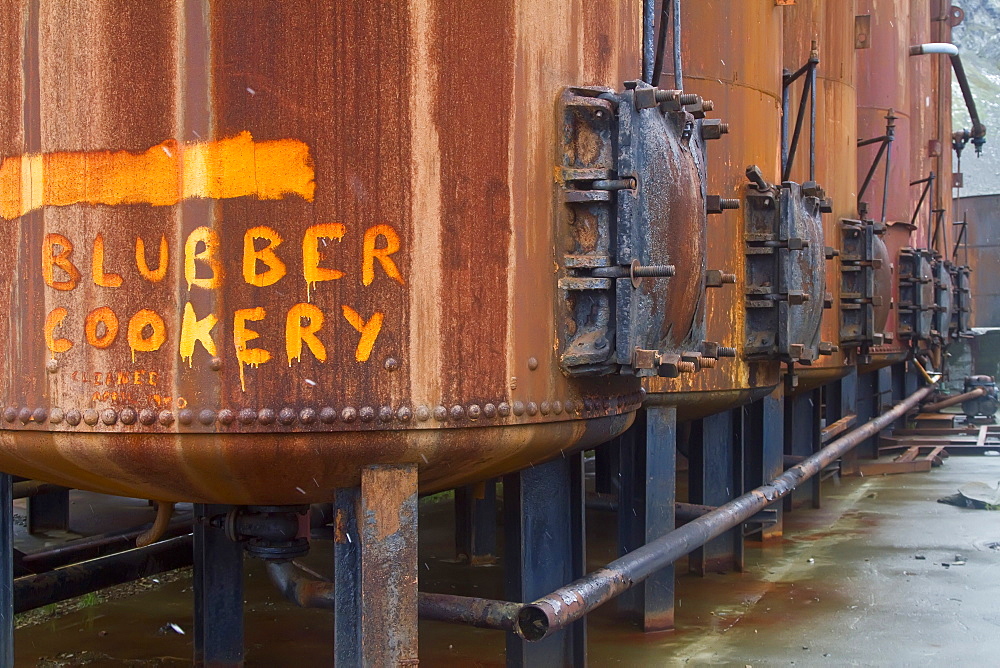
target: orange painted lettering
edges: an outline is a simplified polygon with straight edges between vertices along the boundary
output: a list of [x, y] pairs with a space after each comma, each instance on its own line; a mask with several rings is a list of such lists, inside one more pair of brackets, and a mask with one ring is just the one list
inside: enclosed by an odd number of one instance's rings
[[[389, 256], [400, 250], [400, 239], [393, 227], [383, 224], [371, 227], [365, 232], [363, 246], [362, 283], [366, 286], [371, 285], [374, 279], [374, 263], [377, 259], [388, 276], [403, 285], [404, 281], [395, 262]], [[375, 246], [379, 237], [385, 238], [386, 244], [383, 248]]]
[[265, 349], [257, 348], [247, 348], [246, 342], [259, 338], [259, 333], [246, 327], [246, 321], [259, 321], [264, 319], [266, 312], [262, 306], [248, 309], [239, 309], [234, 312], [233, 336], [240, 372], [241, 387], [245, 392], [245, 384], [244, 365], [256, 367], [271, 360], [271, 353]]
[[289, 367], [293, 360], [301, 361], [303, 342], [307, 346], [319, 362], [325, 362], [327, 358], [326, 348], [315, 334], [323, 327], [324, 315], [320, 309], [313, 305], [306, 303], [299, 303], [292, 307], [288, 312], [286, 320], [286, 350]]
[[159, 247], [159, 261], [156, 270], [151, 270], [148, 265], [146, 258], [144, 242], [141, 236], [136, 236], [135, 255], [136, 264], [140, 274], [147, 280], [154, 283], [162, 281], [166, 274], [168, 268], [169, 250], [165, 236], [161, 235]]
[[86, 341], [95, 348], [106, 349], [115, 341], [119, 328], [119, 322], [117, 316], [110, 307], [104, 306], [92, 310], [85, 318], [84, 328]]
[[[257, 226], [246, 231], [244, 238], [243, 271], [244, 280], [251, 285], [263, 287], [272, 285], [286, 275], [286, 268], [285, 263], [276, 256], [275, 249], [284, 242], [280, 235], [273, 228], [266, 226]], [[270, 243], [258, 250], [255, 245], [257, 239], [264, 239]], [[258, 272], [257, 267], [259, 261], [268, 267], [266, 271]]]
[[[74, 247], [67, 237], [60, 234], [48, 233], [44, 238], [42, 253], [42, 272], [45, 283], [56, 290], [67, 291], [74, 289], [81, 278], [81, 274], [75, 265], [70, 260]], [[56, 266], [68, 275], [68, 280], [60, 281], [55, 280], [55, 270]], [[57, 245], [60, 249], [58, 253], [53, 253]]]
[[72, 348], [75, 343], [65, 338], [53, 339], [53, 333], [56, 327], [60, 326], [68, 313], [67, 309], [60, 307], [52, 310], [46, 318], [44, 329], [45, 339], [48, 349], [54, 353], [60, 353], [65, 352]]
[[211, 313], [199, 320], [191, 303], [187, 302], [184, 307], [180, 338], [179, 351], [181, 358], [191, 366], [196, 343], [200, 342], [208, 354], [214, 357], [217, 353], [216, 345], [211, 336], [211, 331], [219, 319]]
[[122, 277], [116, 273], [107, 273], [104, 268], [105, 247], [103, 235], [99, 232], [95, 238], [93, 246], [92, 263], [92, 277], [95, 284], [99, 286], [116, 288], [122, 286]]
[[355, 357], [358, 362], [363, 362], [368, 360], [384, 320], [384, 314], [380, 312], [375, 312], [367, 322], [363, 320], [359, 313], [347, 305], [343, 305], [342, 309], [345, 319], [360, 333], [361, 337], [356, 349]]
[[147, 309], [141, 309], [132, 316], [128, 323], [127, 338], [132, 351], [133, 363], [135, 359], [135, 352], [150, 352], [158, 350], [166, 340], [166, 326], [161, 316], [153, 310]]
[[326, 223], [314, 225], [306, 229], [303, 238], [302, 252], [303, 256], [303, 274], [307, 287], [307, 301], [309, 297], [309, 292], [315, 288], [315, 284], [319, 282], [339, 279], [343, 277], [343, 272], [335, 269], [320, 267], [321, 257], [319, 245], [322, 239], [325, 246], [325, 240], [341, 241], [346, 231], [345, 225], [338, 223]]
[[[222, 267], [217, 255], [219, 244], [219, 237], [216, 231], [211, 228], [203, 226], [191, 231], [185, 243], [185, 277], [189, 291], [194, 285], [208, 290], [216, 288], [221, 284], [222, 274]], [[211, 277], [198, 277], [198, 262], [202, 262], [208, 267], [211, 273]]]

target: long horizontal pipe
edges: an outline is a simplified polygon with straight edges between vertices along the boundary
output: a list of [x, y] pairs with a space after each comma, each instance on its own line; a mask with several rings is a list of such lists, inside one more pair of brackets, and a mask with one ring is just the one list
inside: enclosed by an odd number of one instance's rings
[[949, 397], [940, 401], [923, 406], [922, 410], [929, 412], [937, 412], [941, 409], [961, 403], [969, 399], [973, 399], [982, 396], [986, 394], [986, 389], [981, 387], [965, 393]]
[[144, 548], [137, 548], [60, 568], [45, 573], [17, 578], [14, 582], [14, 605], [17, 613], [75, 597], [107, 587], [187, 566], [192, 563], [193, 545], [191, 533], [158, 542]]
[[959, 54], [958, 46], [950, 43], [927, 43], [925, 44], [914, 45], [910, 47], [910, 55], [913, 56], [927, 54], [945, 54], [950, 56]]
[[755, 489], [721, 506], [717, 509], [633, 551], [604, 567], [525, 606], [518, 616], [518, 632], [529, 640], [540, 640], [555, 631], [565, 627], [697, 548], [750, 518], [760, 510], [789, 494], [799, 485], [821, 471], [831, 463], [902, 416], [934, 389], [926, 385], [884, 414], [843, 436], [776, 478], [769, 484]]
[[[576, 581], [525, 605], [437, 594], [431, 602], [421, 593], [421, 614], [426, 615], [430, 606], [434, 608], [434, 619], [502, 630], [510, 630], [512, 624], [515, 632], [530, 641], [536, 641], [566, 627], [678, 559], [728, 530], [746, 521], [775, 501], [788, 495], [799, 485], [909, 411], [934, 389], [926, 385], [884, 414], [851, 431], [777, 477], [770, 483], [741, 496], [662, 536]], [[490, 615], [476, 613], [488, 610]]]

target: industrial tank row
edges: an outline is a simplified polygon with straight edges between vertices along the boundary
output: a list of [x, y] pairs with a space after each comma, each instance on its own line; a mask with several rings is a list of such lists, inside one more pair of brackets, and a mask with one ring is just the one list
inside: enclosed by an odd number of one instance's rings
[[680, 419], [693, 419], [767, 396], [783, 381], [789, 393], [835, 381], [855, 364], [868, 371], [918, 352], [940, 362], [940, 345], [963, 329], [954, 291], [964, 272], [944, 260], [950, 237], [950, 194], [938, 177], [921, 199], [920, 177], [950, 173], [950, 150], [937, 139], [949, 120], [946, 77], [925, 91], [933, 56], [909, 57], [909, 45], [932, 38], [928, 2], [923, 1], [685, 2], [679, 73], [661, 42], [656, 66], [642, 49], [641, 1], [454, 3], [414, 2], [336, 7], [293, 1], [272, 5], [101, 2], [77, 11], [60, 2], [3, 2], [0, 208], [12, 245], [2, 257], [1, 470], [76, 487], [171, 501], [286, 504], [329, 500], [331, 488], [356, 484], [364, 464], [417, 463], [424, 491], [456, 486], [606, 441], [625, 430], [643, 401], [677, 406]]

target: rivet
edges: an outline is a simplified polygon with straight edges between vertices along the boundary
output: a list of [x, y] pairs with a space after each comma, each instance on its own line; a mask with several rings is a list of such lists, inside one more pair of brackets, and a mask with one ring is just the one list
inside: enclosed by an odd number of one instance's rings
[[332, 407], [327, 406], [320, 409], [319, 414], [319, 419], [325, 424], [331, 424], [336, 421], [337, 417], [337, 411]]
[[208, 409], [204, 409], [198, 413], [198, 421], [202, 424], [206, 426], [210, 426], [215, 422], [216, 416], [215, 411]]
[[13, 407], [8, 407], [4, 409], [3, 415], [5, 422], [13, 422], [17, 417], [17, 409]]
[[450, 415], [452, 419], [458, 420], [463, 418], [465, 414], [463, 407], [459, 405], [454, 405], [450, 410]]
[[52, 358], [46, 362], [46, 370], [50, 373], [54, 373], [58, 371], [59, 367], [59, 360]]
[[576, 409], [575, 403], [571, 400], [567, 400], [564, 405], [565, 409], [567, 413], [573, 413]]
[[552, 412], [557, 415], [561, 414], [563, 410], [562, 402], [558, 401], [553, 402], [552, 407]]
[[219, 411], [218, 416], [218, 420], [220, 424], [227, 426], [232, 424], [236, 419], [236, 415], [233, 410], [227, 408]]
[[343, 422], [348, 423], [352, 423], [356, 420], [358, 416], [358, 412], [355, 408], [351, 407], [345, 407], [341, 413], [341, 418]]
[[183, 425], [190, 425], [194, 420], [194, 414], [193, 410], [189, 409], [183, 409], [178, 412], [178, 422]]
[[273, 424], [275, 417], [275, 411], [270, 408], [261, 408], [258, 412], [257, 416], [258, 420], [261, 424], [268, 425]]
[[100, 417], [98, 411], [94, 409], [86, 409], [83, 413], [83, 420], [87, 425], [91, 426], [95, 426], [98, 422]]
[[156, 420], [156, 413], [153, 409], [145, 408], [139, 411], [139, 421], [142, 425], [149, 426], [153, 424]]
[[110, 426], [114, 425], [118, 419], [118, 415], [116, 411], [112, 409], [105, 409], [101, 414], [101, 420], [105, 425]]
[[378, 418], [380, 422], [388, 422], [392, 420], [394, 414], [393, 409], [389, 406], [381, 406], [378, 411]]
[[27, 424], [31, 420], [31, 416], [32, 412], [30, 408], [22, 407], [18, 412], [18, 417], [23, 424]]
[[[316, 409], [311, 408], [303, 408], [299, 413], [299, 420], [304, 424], [311, 424], [315, 422], [317, 415]], [[333, 415], [332, 409], [330, 409], [331, 415]]]
[[37, 423], [42, 423], [47, 419], [48, 415], [46, 409], [42, 408], [37, 408], [32, 414], [31, 419]]
[[375, 411], [373, 407], [365, 406], [360, 409], [359, 414], [361, 421], [367, 423], [372, 422], [375, 418]]
[[52, 409], [49, 416], [49, 421], [54, 424], [60, 424], [64, 420], [65, 416], [64, 411], [60, 408], [57, 407]]
[[416, 408], [415, 413], [417, 420], [423, 422], [427, 421], [430, 417], [430, 411], [427, 406], [421, 405]]
[[158, 416], [158, 420], [161, 425], [165, 426], [169, 426], [173, 424], [174, 420], [174, 416], [172, 412], [168, 410], [161, 410]]
[[66, 422], [72, 426], [76, 426], [80, 424], [81, 418], [81, 413], [76, 409], [71, 409], [66, 415]]
[[540, 404], [539, 409], [542, 415], [548, 415], [551, 410], [551, 405], [546, 401]]
[[470, 419], [475, 420], [482, 416], [482, 410], [480, 406], [476, 404], [473, 404], [468, 407], [468, 415]]
[[501, 417], [507, 417], [511, 414], [511, 409], [510, 405], [506, 402], [501, 402], [497, 408], [498, 415]]
[[447, 418], [447, 409], [443, 406], [440, 405], [434, 408], [433, 415], [436, 421], [445, 421]]
[[530, 357], [528, 360], [528, 366], [529, 370], [536, 370], [538, 366], [538, 360], [534, 357]]
[[398, 420], [402, 422], [409, 422], [412, 417], [412, 412], [410, 408], [406, 406], [399, 408], [396, 415]]
[[392, 357], [388, 357], [384, 362], [384, 368], [389, 371], [396, 371], [399, 367], [399, 361]]
[[519, 401], [515, 401], [513, 404], [513, 412], [515, 416], [520, 416], [524, 414], [525, 410], [525, 406], [523, 402]]
[[286, 407], [281, 409], [278, 415], [278, 422], [283, 425], [290, 425], [294, 423], [296, 419], [296, 411], [290, 407]]
[[496, 417], [497, 413], [497, 407], [491, 403], [487, 403], [483, 408], [483, 414], [488, 418], [492, 418]]
[[593, 405], [593, 401], [588, 398], [583, 399], [583, 405], [584, 411], [592, 411], [594, 407]]
[[222, 370], [223, 363], [221, 358], [217, 357], [213, 357], [210, 361], [209, 365], [211, 370], [216, 371]]
[[244, 425], [249, 425], [255, 422], [257, 418], [257, 412], [253, 409], [249, 408], [245, 408], [240, 411], [238, 418], [239, 422]]
[[138, 415], [137, 411], [133, 408], [129, 407], [125, 407], [121, 412], [119, 417], [122, 423], [127, 425], [131, 425], [135, 423], [137, 419]]
[[535, 416], [538, 412], [538, 405], [534, 402], [528, 402], [527, 407], [527, 412], [529, 416]]

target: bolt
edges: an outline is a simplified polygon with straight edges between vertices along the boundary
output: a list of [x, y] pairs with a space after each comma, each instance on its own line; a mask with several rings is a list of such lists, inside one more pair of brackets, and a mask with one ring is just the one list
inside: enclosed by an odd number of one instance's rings
[[830, 355], [839, 351], [839, 347], [831, 342], [821, 341], [818, 347], [818, 353], [821, 355]]
[[804, 351], [804, 344], [795, 343], [797, 344], [790, 344], [788, 348], [789, 350], [789, 354], [791, 357], [796, 359], [801, 357]]
[[619, 190], [634, 190], [637, 186], [637, 182], [635, 178], [625, 178], [623, 179], [600, 179], [592, 182], [592, 190], [599, 190], [616, 191]]
[[681, 94], [679, 97], [679, 101], [682, 106], [697, 105], [703, 104], [703, 100], [699, 95], [695, 94]]
[[729, 130], [728, 123], [723, 122], [719, 119], [707, 119], [702, 122], [700, 130], [702, 139], [706, 140], [719, 139], [723, 134], [728, 134]]
[[714, 358], [710, 358], [702, 356], [698, 361], [699, 368], [715, 368], [718, 361]]
[[805, 303], [809, 301], [810, 297], [806, 294], [801, 291], [789, 291], [787, 295], [787, 300], [790, 305], [800, 305]]
[[718, 214], [725, 210], [740, 209], [740, 200], [735, 198], [723, 198], [717, 195], [710, 195], [706, 197], [706, 212], [709, 214]]
[[839, 256], [841, 252], [837, 249], [829, 246], [826, 246], [824, 249], [825, 258], [829, 260]]
[[709, 112], [714, 110], [714, 101], [710, 100], [703, 100], [702, 105], [702, 111]]
[[724, 273], [722, 270], [707, 270], [705, 275], [706, 287], [720, 287], [724, 284], [735, 284], [736, 280], [736, 275], [733, 273]]
[[680, 374], [680, 366], [682, 363], [679, 356], [675, 354], [656, 354], [656, 363], [657, 375], [661, 377], [674, 378]]
[[677, 369], [682, 373], [691, 373], [696, 371], [698, 366], [693, 362], [682, 362], [677, 363]]
[[718, 356], [721, 358], [735, 358], [737, 355], [737, 351], [735, 347], [725, 346], [719, 346], [718, 351]]
[[762, 191], [767, 190], [771, 187], [764, 178], [760, 168], [756, 165], [751, 165], [746, 168], [746, 175], [748, 179], [756, 185], [757, 189]]
[[815, 197], [820, 198], [826, 195], [824, 191], [815, 181], [808, 181], [803, 183], [801, 189], [803, 195], [807, 197]]

